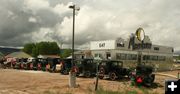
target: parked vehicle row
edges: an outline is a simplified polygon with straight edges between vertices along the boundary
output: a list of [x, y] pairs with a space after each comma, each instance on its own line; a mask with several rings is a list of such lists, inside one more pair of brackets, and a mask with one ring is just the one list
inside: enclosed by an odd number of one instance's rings
[[[23, 58], [19, 59], [15, 62], [11, 62], [12, 67], [15, 69], [34, 70], [38, 70], [38, 71], [42, 70], [43, 71], [56, 72], [60, 73], [64, 75], [67, 75], [72, 69], [75, 70], [77, 76], [86, 77], [86, 78], [93, 77], [94, 77], [99, 73], [98, 77], [101, 79], [108, 78], [111, 80], [121, 79], [125, 77], [125, 76], [134, 80], [131, 80], [137, 83], [141, 82], [143, 85], [147, 85], [148, 86], [152, 84], [155, 78], [155, 75], [152, 74], [154, 68], [143, 65], [145, 66], [138, 66], [136, 67], [136, 71], [130, 70], [129, 68], [125, 68], [122, 61], [112, 60], [103, 60], [97, 61], [93, 59], [80, 59], [74, 60], [74, 63], [72, 63], [72, 59], [68, 59], [50, 58], [45, 58], [47, 59], [41, 58], [34, 58], [28, 59]], [[9, 63], [8, 64], [9, 66]]]

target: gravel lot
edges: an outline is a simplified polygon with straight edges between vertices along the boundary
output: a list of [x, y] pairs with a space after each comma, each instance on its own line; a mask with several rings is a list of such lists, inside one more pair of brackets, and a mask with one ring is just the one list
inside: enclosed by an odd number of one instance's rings
[[[15, 69], [0, 69], [0, 94], [88, 94], [93, 94], [94, 92], [94, 88], [95, 78], [77, 78], [77, 80], [78, 88], [69, 88], [68, 85], [68, 75], [61, 75], [58, 73], [52, 73], [37, 71], [13, 70]], [[137, 87], [133, 86], [130, 85], [130, 81], [126, 79], [121, 80], [117, 81], [101, 80], [99, 80], [99, 86], [104, 89], [106, 90], [119, 91], [131, 91], [135, 90], [139, 92], [138, 93], [142, 94], [144, 93], [142, 89], [142, 88], [146, 90], [151, 93], [165, 94], [164, 93], [164, 83], [165, 79], [171, 79], [173, 78], [162, 76], [156, 75], [155, 83], [154, 87], [148, 88], [142, 87], [141, 89]], [[179, 70], [175, 70], [177, 71], [160, 72], [162, 73], [174, 75], [177, 75], [178, 72], [180, 72]]]

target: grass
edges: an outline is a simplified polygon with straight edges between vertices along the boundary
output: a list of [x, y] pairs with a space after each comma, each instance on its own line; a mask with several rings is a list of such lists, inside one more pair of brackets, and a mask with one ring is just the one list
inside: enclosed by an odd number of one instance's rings
[[102, 89], [101, 85], [97, 91], [91, 90], [93, 89], [88, 88], [89, 93], [87, 94], [140, 94], [138, 93], [145, 94], [159, 94], [156, 92], [150, 92], [148, 88], [142, 87], [132, 88], [134, 89], [130, 90], [124, 89], [124, 91], [117, 91], [107, 90], [103, 88]]
[[98, 90], [97, 91], [93, 91], [95, 90], [89, 87], [88, 90], [88, 94], [138, 94], [138, 92], [134, 90], [129, 91], [127, 90], [126, 90], [122, 92], [123, 91], [118, 91], [106, 90], [103, 88], [101, 87], [103, 86], [99, 86]]
[[42, 93], [43, 94], [73, 94], [69, 92], [63, 93], [61, 93], [57, 91], [55, 92], [56, 91], [47, 90]]

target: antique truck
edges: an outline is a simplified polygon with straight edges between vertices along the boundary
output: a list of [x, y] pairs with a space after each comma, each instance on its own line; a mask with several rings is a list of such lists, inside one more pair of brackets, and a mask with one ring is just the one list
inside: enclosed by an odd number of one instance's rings
[[78, 68], [77, 76], [82, 76], [87, 78], [92, 77], [96, 75], [96, 61], [95, 63], [93, 59], [79, 59], [81, 60], [76, 60], [76, 65]]
[[37, 65], [39, 65], [39, 61], [36, 57], [34, 60], [33, 58], [31, 62], [30, 63], [30, 69], [33, 70], [40, 70], [40, 66]]
[[72, 59], [62, 59], [60, 64], [61, 66], [60, 73], [66, 75], [68, 74], [72, 67]]
[[47, 58], [47, 65], [46, 63], [47, 67], [46, 67], [48, 71], [49, 69], [49, 72], [59, 72], [60, 70], [60, 58]]
[[28, 62], [28, 59], [24, 59], [23, 57], [21, 64], [21, 69], [30, 70], [30, 62]]
[[24, 69], [24, 65], [25, 61], [22, 57], [21, 59], [18, 59], [16, 63], [14, 68], [17, 69]]
[[155, 78], [155, 74], [152, 74], [153, 70], [153, 67], [152, 66], [144, 65], [138, 65], [135, 70], [131, 72], [130, 79], [131, 77], [132, 84], [137, 85], [152, 86], [153, 83]]
[[130, 70], [126, 68], [123, 68], [123, 62], [122, 61], [110, 60], [105, 60], [101, 61], [101, 62], [98, 67], [99, 67], [99, 78], [102, 79], [105, 77], [107, 77], [111, 80], [121, 79], [121, 78], [125, 76], [129, 76], [130, 72]]

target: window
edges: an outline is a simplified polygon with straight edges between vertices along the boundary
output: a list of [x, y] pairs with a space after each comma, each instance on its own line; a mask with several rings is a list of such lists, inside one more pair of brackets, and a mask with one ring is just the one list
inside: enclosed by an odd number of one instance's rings
[[137, 55], [135, 54], [127, 54], [126, 57], [127, 60], [137, 60]]
[[117, 53], [116, 55], [116, 59], [120, 59], [121, 57], [120, 53]]
[[124, 43], [117, 43], [117, 47], [124, 47]]
[[117, 59], [121, 60], [125, 60], [126, 58], [126, 54], [121, 53], [117, 53], [116, 56]]
[[127, 54], [127, 60], [132, 60], [132, 55], [131, 54]]
[[132, 55], [132, 60], [137, 60], [137, 55], [133, 54]]
[[102, 58], [102, 54], [97, 53], [96, 52], [95, 57], [99, 57]]
[[150, 56], [148, 55], [144, 55], [143, 58], [143, 60], [150, 60]]
[[165, 56], [159, 56], [158, 59], [160, 61], [165, 61]]
[[154, 47], [154, 50], [158, 51], [159, 49], [159, 47]]
[[98, 57], [99, 55], [100, 54], [95, 54], [95, 57]]
[[150, 59], [155, 61], [158, 60], [158, 56], [150, 56]]

